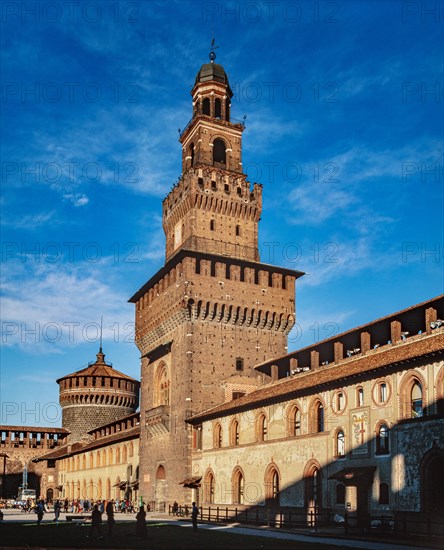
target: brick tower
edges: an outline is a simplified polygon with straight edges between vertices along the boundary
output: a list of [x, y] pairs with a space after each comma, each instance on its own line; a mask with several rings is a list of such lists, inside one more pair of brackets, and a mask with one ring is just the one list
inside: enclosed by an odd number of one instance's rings
[[192, 92], [193, 108], [192, 118], [180, 135], [182, 150], [182, 176], [163, 202], [163, 226], [166, 237], [166, 263], [130, 300], [136, 307], [136, 343], [141, 353], [141, 436], [140, 443], [141, 495], [148, 501], [156, 501], [159, 508], [176, 500], [184, 504], [196, 496], [180, 482], [191, 477], [198, 478], [203, 472], [192, 472], [190, 462], [194, 439], [185, 418], [252, 390], [260, 383], [253, 365], [286, 353], [287, 336], [294, 323], [295, 307], [295, 280], [304, 273], [260, 263], [258, 247], [258, 224], [262, 208], [262, 187], [258, 183], [251, 186], [242, 170], [241, 155], [243, 124], [231, 119], [230, 102], [232, 95], [227, 76], [222, 66], [214, 62], [215, 55], [212, 51], [209, 62], [199, 69]]
[[59, 401], [62, 408], [62, 426], [70, 431], [70, 443], [75, 442], [88, 437], [87, 432], [97, 427], [119, 419], [135, 412], [139, 403], [139, 396], [140, 382], [114, 369], [111, 364], [105, 362], [105, 356], [100, 348], [96, 360], [89, 363], [88, 367], [58, 379], [59, 389]]

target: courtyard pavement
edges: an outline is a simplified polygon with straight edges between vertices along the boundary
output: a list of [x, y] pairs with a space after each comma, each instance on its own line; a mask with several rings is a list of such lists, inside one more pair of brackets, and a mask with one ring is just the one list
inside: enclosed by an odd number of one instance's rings
[[[327, 547], [340, 547], [357, 549], [380, 550], [427, 550], [431, 548], [442, 548], [439, 542], [424, 545], [426, 541], [420, 543], [413, 541], [391, 541], [374, 540], [369, 535], [369, 540], [359, 537], [346, 536], [340, 533], [319, 532], [314, 532], [307, 529], [306, 532], [292, 532], [288, 530], [245, 526], [240, 524], [218, 524], [202, 522], [198, 524], [198, 529], [225, 532], [247, 536], [252, 535], [269, 538], [299, 542], [323, 544]], [[173, 524], [185, 529], [192, 528], [190, 520], [174, 518], [168, 515], [150, 511], [147, 515], [147, 522], [153, 522]], [[26, 513], [12, 509], [3, 510], [4, 514], [3, 522], [36, 523], [36, 515], [32, 513]], [[117, 522], [135, 522], [135, 513], [118, 513], [114, 515]], [[42, 523], [54, 523], [54, 515], [52, 511], [45, 514]], [[60, 518], [60, 524], [66, 523], [66, 513], [61, 513]], [[107, 517], [104, 515], [105, 523]]]

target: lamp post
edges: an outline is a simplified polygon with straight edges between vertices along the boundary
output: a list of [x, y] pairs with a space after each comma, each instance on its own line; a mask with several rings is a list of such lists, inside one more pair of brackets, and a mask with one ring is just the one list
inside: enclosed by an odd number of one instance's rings
[[10, 457], [5, 453], [0, 453], [0, 457], [3, 458], [3, 470], [2, 475], [1, 494], [1, 499], [5, 498], [4, 497], [5, 491], [6, 471], [6, 459]]

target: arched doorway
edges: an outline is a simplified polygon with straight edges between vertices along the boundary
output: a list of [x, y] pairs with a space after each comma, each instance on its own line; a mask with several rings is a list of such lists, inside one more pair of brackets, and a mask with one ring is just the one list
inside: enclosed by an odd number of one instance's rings
[[422, 508], [425, 512], [437, 513], [444, 514], [444, 449], [433, 449], [427, 452], [422, 459], [420, 468], [421, 486]]
[[47, 501], [52, 501], [54, 497], [54, 493], [52, 488], [48, 488], [46, 493], [46, 497]]
[[163, 465], [159, 465], [156, 471], [155, 499], [156, 505], [156, 511], [165, 511], [166, 507], [166, 473], [165, 469]]

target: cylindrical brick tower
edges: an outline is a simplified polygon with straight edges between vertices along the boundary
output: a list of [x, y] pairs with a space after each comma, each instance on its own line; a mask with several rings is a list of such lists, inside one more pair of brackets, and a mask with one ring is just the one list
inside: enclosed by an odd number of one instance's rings
[[71, 432], [70, 442], [79, 441], [88, 437], [87, 432], [102, 425], [115, 421], [135, 412], [138, 406], [140, 382], [116, 370], [109, 364], [105, 363], [105, 356], [100, 348], [96, 361], [90, 363], [88, 367], [56, 380], [60, 387], [59, 394], [59, 400], [62, 410], [62, 426]]

